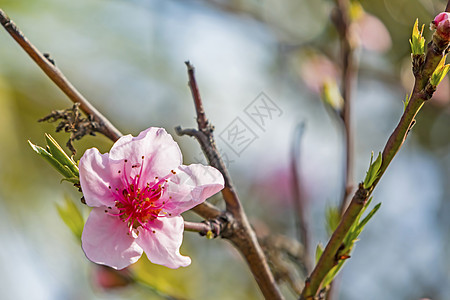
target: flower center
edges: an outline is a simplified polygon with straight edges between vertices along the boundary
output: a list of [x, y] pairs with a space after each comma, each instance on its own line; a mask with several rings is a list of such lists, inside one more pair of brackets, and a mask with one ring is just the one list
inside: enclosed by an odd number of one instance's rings
[[[111, 215], [118, 216], [122, 221], [126, 223], [130, 231], [144, 225], [148, 222], [154, 220], [159, 217], [164, 217], [165, 212], [163, 211], [165, 202], [160, 200], [168, 183], [168, 176], [161, 178], [156, 177], [142, 184], [145, 179], [141, 178], [144, 164], [144, 156], [142, 156], [142, 163], [131, 164], [131, 170], [127, 159], [124, 160], [123, 170], [117, 172], [122, 175], [122, 188], [117, 187], [113, 191], [115, 202], [115, 206], [117, 213], [106, 212]], [[140, 168], [139, 171], [134, 177], [127, 173], [131, 173], [133, 169]]]

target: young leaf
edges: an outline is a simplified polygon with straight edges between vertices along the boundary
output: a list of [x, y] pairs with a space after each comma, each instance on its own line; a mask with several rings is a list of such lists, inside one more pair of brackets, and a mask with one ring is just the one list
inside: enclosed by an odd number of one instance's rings
[[450, 66], [449, 64], [445, 65], [445, 61], [447, 56], [446, 54], [441, 60], [433, 73], [430, 79], [430, 84], [434, 86], [437, 86], [442, 80], [445, 77], [449, 70]]
[[57, 160], [63, 165], [68, 166], [72, 173], [79, 177], [79, 173], [78, 168], [74, 160], [68, 156], [62, 148], [56, 141], [53, 137], [48, 134], [45, 134], [45, 136], [47, 143], [49, 151], [53, 157]]
[[41, 147], [33, 144], [29, 141], [28, 142], [29, 144], [35, 152], [36, 152], [42, 157], [46, 160], [61, 174], [66, 178], [70, 178], [77, 177], [72, 172], [70, 169], [63, 165], [51, 155], [48, 151]]
[[341, 217], [340, 213], [337, 207], [333, 207], [331, 206], [326, 208], [326, 213], [327, 231], [330, 236], [336, 229], [339, 224]]
[[322, 245], [320, 244], [322, 243], [319, 243], [316, 248], [315, 259], [316, 265], [319, 260], [324, 250]]
[[[364, 219], [360, 222], [361, 217], [366, 209], [370, 204], [372, 198], [370, 198], [364, 207], [359, 214], [343, 241], [343, 246], [336, 254], [339, 260], [336, 266], [333, 267], [325, 277], [322, 283], [323, 287], [327, 286], [331, 283], [342, 267], [347, 259], [350, 258], [351, 251], [352, 251], [356, 241], [358, 240], [358, 237], [364, 228], [367, 223], [379, 209], [382, 203], [378, 203]], [[318, 250], [316, 248], [316, 260], [318, 260], [317, 257]]]
[[379, 209], [381, 205], [381, 202], [376, 205], [375, 206], [369, 213], [358, 225], [356, 230], [358, 231], [358, 235], [361, 233], [364, 227], [368, 222], [374, 215]]
[[376, 160], [372, 164], [373, 158], [373, 151], [371, 155], [371, 160], [370, 164], [369, 169], [364, 180], [364, 184], [363, 185], [365, 189], [369, 189], [378, 177], [380, 169], [382, 162], [382, 158], [381, 151], [379, 154]]
[[81, 240], [81, 236], [85, 222], [81, 212], [75, 204], [73, 200], [72, 200], [66, 195], [65, 200], [63, 205], [56, 204], [57, 209], [59, 214], [61, 218], [71, 231], [76, 236], [77, 240]]
[[334, 110], [339, 111], [342, 109], [344, 102], [343, 98], [339, 90], [339, 88], [337, 83], [338, 82], [329, 80], [324, 83], [321, 95], [323, 100], [325, 103], [327, 105], [334, 109]]
[[408, 105], [410, 100], [410, 96], [407, 94], [405, 98], [405, 101], [403, 102], [404, 104], [404, 111], [405, 111]]
[[422, 55], [425, 53], [425, 49], [424, 44], [425, 46], [425, 40], [423, 36], [422, 37], [424, 27], [423, 23], [420, 33], [418, 27], [418, 20], [417, 18], [413, 27], [412, 37], [409, 41], [411, 46], [411, 51], [413, 55]]

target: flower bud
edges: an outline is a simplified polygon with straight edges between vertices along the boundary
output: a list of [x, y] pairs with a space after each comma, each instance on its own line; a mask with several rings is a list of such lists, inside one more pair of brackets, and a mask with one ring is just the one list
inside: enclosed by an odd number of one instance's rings
[[132, 282], [130, 275], [130, 271], [127, 269], [119, 270], [115, 270], [105, 266], [95, 266], [93, 270], [93, 282], [95, 286], [103, 290], [108, 290], [112, 289], [125, 287]]
[[450, 13], [448, 12], [443, 12], [439, 14], [438, 14], [432, 22], [431, 27], [432, 29], [436, 29], [436, 34], [437, 34], [443, 39], [450, 41]]

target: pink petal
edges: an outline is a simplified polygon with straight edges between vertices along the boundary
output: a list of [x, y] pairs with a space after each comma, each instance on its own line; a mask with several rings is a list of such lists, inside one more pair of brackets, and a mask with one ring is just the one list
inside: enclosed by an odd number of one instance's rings
[[85, 254], [89, 260], [98, 264], [106, 265], [119, 270], [124, 268], [136, 262], [141, 256], [143, 252], [142, 248], [137, 244], [135, 238], [129, 235], [129, 230], [125, 224], [118, 217], [107, 215], [102, 208], [93, 208], [85, 225], [82, 235], [82, 247]]
[[153, 263], [162, 265], [174, 269], [190, 265], [191, 261], [189, 257], [181, 255], [179, 251], [182, 243], [184, 227], [184, 222], [182, 216], [178, 216], [174, 217], [162, 217], [146, 224], [146, 228], [140, 229], [137, 242], [144, 250], [149, 260]]
[[439, 23], [448, 19], [449, 19], [450, 15], [450, 13], [446, 12], [442, 12], [436, 16], [433, 22], [434, 22], [436, 26], [440, 24]]
[[157, 128], [151, 127], [141, 132], [137, 137], [132, 137], [131, 135], [123, 136], [114, 144], [109, 153], [109, 158], [116, 160], [121, 160], [128, 159], [132, 164], [141, 163], [143, 155], [145, 157], [144, 166], [142, 177], [152, 179], [157, 176], [160, 177], [177, 168], [182, 162], [182, 154], [177, 144], [169, 134], [162, 128]]
[[224, 179], [221, 173], [215, 168], [198, 164], [193, 164], [189, 166], [182, 166], [175, 170], [176, 174], [170, 177], [169, 183], [167, 186], [167, 190], [164, 196], [164, 200], [166, 203], [164, 207], [165, 211], [177, 215], [205, 201], [205, 200], [223, 189], [224, 185]]
[[115, 166], [118, 162], [110, 161], [108, 153], [102, 154], [95, 148], [91, 148], [86, 151], [80, 160], [79, 166], [80, 182], [82, 191], [88, 206], [92, 207], [107, 206], [114, 206], [114, 200], [111, 191], [108, 187], [111, 186], [117, 186], [120, 182], [118, 174], [110, 169], [118, 168]]

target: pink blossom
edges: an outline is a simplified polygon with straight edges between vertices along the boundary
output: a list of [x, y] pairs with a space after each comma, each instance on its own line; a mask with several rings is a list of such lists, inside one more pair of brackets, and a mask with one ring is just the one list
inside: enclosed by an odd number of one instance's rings
[[367, 13], [363, 13], [361, 17], [357, 19], [352, 28], [355, 31], [360, 43], [365, 49], [379, 53], [383, 53], [389, 50], [392, 44], [392, 41], [389, 32], [383, 23], [376, 17], [372, 15]]
[[449, 40], [450, 38], [450, 13], [448, 12], [442, 12], [436, 16], [432, 23], [432, 27], [436, 29], [436, 33], [440, 35], [441, 37], [446, 39]]
[[299, 67], [300, 75], [309, 89], [310, 89], [314, 92], [319, 93], [323, 88], [326, 82], [331, 82], [335, 81], [338, 75], [338, 69], [336, 65], [329, 59], [324, 55], [314, 52], [309, 52], [301, 55], [302, 59], [300, 63], [300, 69]]
[[107, 290], [125, 287], [129, 285], [132, 282], [131, 277], [131, 272], [127, 268], [120, 270], [116, 270], [100, 265], [93, 269], [92, 278], [95, 286], [103, 290]]
[[79, 166], [81, 186], [87, 205], [93, 208], [85, 225], [82, 235], [82, 247], [88, 259], [96, 263], [106, 265], [116, 269], [122, 269], [137, 261], [144, 251], [151, 262], [173, 268], [188, 266], [191, 262], [190, 258], [180, 254], [184, 228], [184, 222], [180, 214], [199, 204], [222, 189], [224, 185], [224, 179], [220, 172], [214, 168], [197, 164], [187, 166], [183, 165], [181, 152], [176, 142], [163, 128], [152, 128], [142, 131], [136, 138], [129, 135], [121, 137], [112, 147], [109, 153], [102, 154], [95, 148], [88, 149], [80, 160]]

